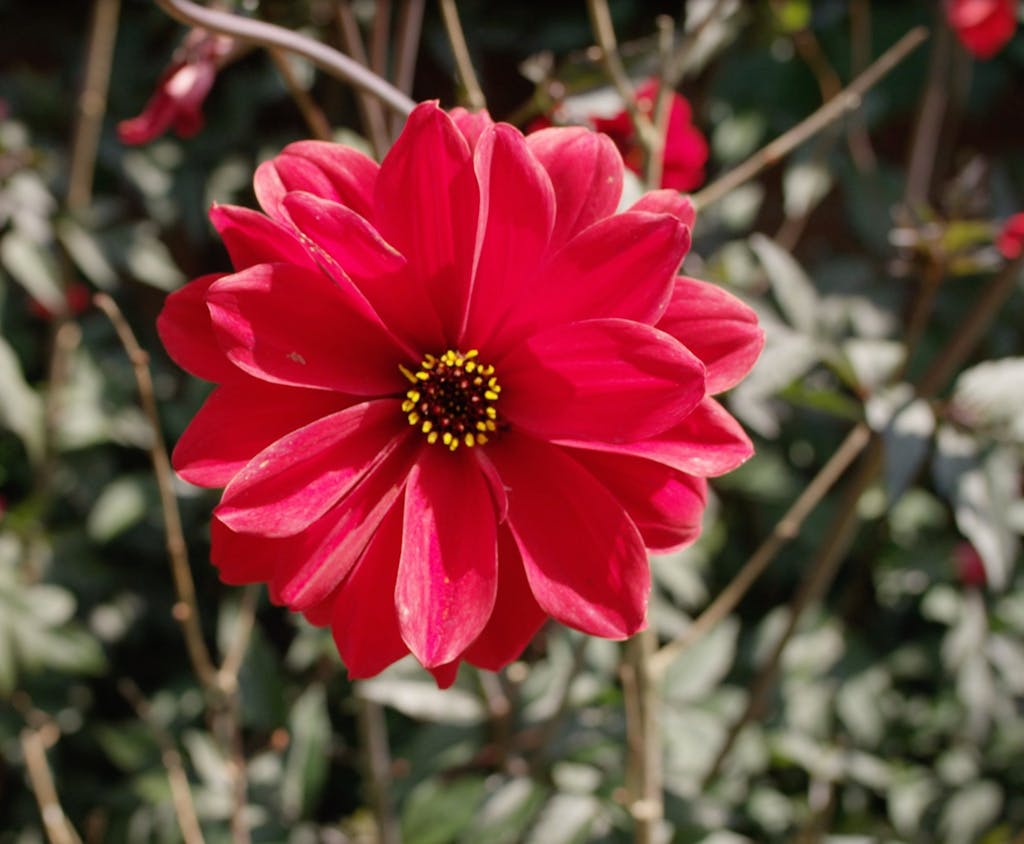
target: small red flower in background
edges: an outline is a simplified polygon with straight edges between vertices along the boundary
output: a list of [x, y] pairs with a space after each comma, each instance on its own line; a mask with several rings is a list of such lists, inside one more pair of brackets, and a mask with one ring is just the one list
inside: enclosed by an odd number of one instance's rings
[[1002, 256], [1008, 260], [1012, 260], [1020, 256], [1024, 250], [1024, 211], [1014, 215], [1007, 219], [996, 238], [995, 244]]
[[1013, 36], [1017, 23], [1017, 0], [946, 0], [946, 10], [949, 23], [957, 37], [967, 50], [977, 57], [984, 59], [990, 58], [997, 54]]
[[979, 554], [972, 544], [968, 542], [960, 542], [953, 551], [953, 560], [957, 576], [963, 586], [975, 588], [983, 588], [987, 583], [987, 577], [984, 564]]
[[[700, 130], [692, 124], [692, 112], [689, 102], [678, 93], [673, 92], [670, 105], [669, 121], [667, 126], [661, 187], [682, 191], [690, 191], [704, 183], [704, 170], [708, 157], [708, 144]], [[624, 109], [610, 118], [592, 117], [594, 128], [609, 135], [615, 143], [628, 167], [642, 176], [644, 166], [642, 149], [638, 141], [628, 112]], [[657, 80], [649, 80], [636, 89], [637, 108], [653, 118], [658, 90]]]
[[708, 477], [730, 471], [752, 455], [751, 443], [739, 425], [711, 396], [736, 384], [752, 366], [764, 341], [752, 310], [714, 285], [675, 275], [689, 245], [693, 206], [673, 191], [654, 191], [618, 215], [623, 164], [610, 139], [582, 127], [546, 129], [525, 137], [511, 126], [427, 102], [417, 107], [381, 166], [345, 145], [297, 142], [257, 170], [254, 190], [266, 214], [220, 205], [210, 212], [237, 271], [200, 277], [169, 297], [157, 324], [166, 349], [183, 368], [218, 385], [182, 437], [172, 459], [182, 478], [201, 486], [226, 487], [212, 526], [212, 560], [228, 583], [268, 582], [271, 598], [330, 628], [351, 676], [369, 677], [411, 651], [443, 687], [452, 683], [461, 660], [495, 671], [517, 657], [548, 616], [591, 635], [622, 639], [644, 626], [651, 577], [645, 551], [677, 549], [698, 537]]
[[[71, 282], [64, 292], [64, 298], [63, 311], [70, 316], [78, 316], [87, 310], [91, 302], [91, 292], [88, 286], [80, 282]], [[45, 303], [32, 297], [28, 303], [28, 310], [35, 316], [41, 319], [52, 320], [56, 315], [55, 311]]]
[[193, 28], [176, 52], [171, 64], [163, 73], [152, 96], [139, 116], [119, 122], [117, 129], [119, 138], [124, 144], [139, 145], [151, 142], [172, 128], [183, 139], [194, 135], [203, 127], [202, 105], [213, 85], [217, 72], [234, 47], [234, 39]]

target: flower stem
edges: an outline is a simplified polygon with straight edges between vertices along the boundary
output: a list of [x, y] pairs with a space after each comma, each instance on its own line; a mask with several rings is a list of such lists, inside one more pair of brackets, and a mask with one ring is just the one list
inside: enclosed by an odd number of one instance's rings
[[779, 162], [793, 150], [846, 113], [860, 107], [866, 93], [927, 39], [928, 33], [926, 27], [916, 27], [905, 35], [884, 53], [843, 91], [795, 126], [759, 150], [744, 162], [692, 196], [695, 207], [699, 210], [719, 200], [731, 191], [757, 175], [766, 168]]
[[167, 14], [186, 24], [223, 34], [267, 48], [278, 48], [304, 57], [325, 71], [373, 95], [398, 114], [406, 117], [415, 106], [414, 102], [394, 86], [353, 59], [315, 40], [277, 25], [203, 7], [189, 0], [154, 0]]
[[466, 103], [470, 110], [477, 111], [486, 108], [486, 101], [474, 69], [454, 0], [440, 0], [440, 8], [443, 21], [453, 53], [458, 73], [465, 95]]
[[656, 633], [650, 627], [634, 635], [626, 644], [626, 658], [620, 669], [627, 717], [627, 770], [628, 809], [634, 821], [634, 841], [638, 844], [652, 844], [659, 840], [659, 830], [664, 816], [661, 726], [661, 693], [653, 667], [652, 659], [657, 649]]

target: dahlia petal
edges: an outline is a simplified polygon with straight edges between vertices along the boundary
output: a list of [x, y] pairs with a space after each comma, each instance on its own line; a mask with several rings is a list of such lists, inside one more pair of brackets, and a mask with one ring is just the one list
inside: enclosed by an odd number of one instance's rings
[[457, 678], [458, 671], [460, 664], [460, 660], [456, 659], [448, 663], [439, 666], [427, 667], [427, 669], [433, 676], [438, 687], [443, 690], [451, 687]]
[[670, 215], [628, 212], [599, 221], [571, 241], [551, 261], [545, 269], [524, 285], [519, 301], [503, 326], [501, 338], [515, 338], [538, 327], [585, 319], [615, 317], [653, 324], [662, 314], [671, 298], [676, 272], [689, 246], [689, 230]]
[[177, 442], [172, 457], [173, 466], [180, 476], [188, 482], [205, 487], [223, 487], [258, 453], [283, 436], [319, 418], [336, 412], [353, 403], [353, 399], [337, 393], [280, 386], [248, 379], [216, 387]]
[[374, 316], [358, 292], [335, 283], [322, 274], [286, 264], [262, 264], [224, 278], [210, 288], [206, 298], [217, 335], [230, 360], [256, 378], [275, 383], [334, 390], [361, 395], [377, 395], [397, 392], [404, 382], [397, 364], [407, 357], [396, 340]]
[[376, 162], [364, 154], [350, 147], [334, 143], [309, 140], [289, 144], [277, 156], [257, 167], [254, 179], [254, 187], [259, 204], [269, 216], [283, 221], [287, 218], [281, 205], [284, 195], [292, 191], [305, 191], [346, 206], [367, 219], [371, 219], [374, 190], [379, 168]]
[[469, 349], [480, 346], [503, 320], [508, 309], [519, 302], [526, 280], [535, 277], [547, 248], [555, 213], [554, 193], [547, 173], [532, 156], [521, 133], [507, 124], [497, 124], [482, 135], [475, 152], [474, 162], [480, 187], [483, 228], [480, 252], [474, 276], [465, 339], [458, 344]]
[[707, 393], [716, 394], [735, 386], [752, 368], [764, 344], [764, 332], [758, 325], [756, 313], [747, 305], [728, 292], [710, 283], [684, 277], [678, 277], [668, 309], [657, 324], [658, 328], [674, 336], [702, 360], [707, 369]]
[[332, 607], [331, 627], [334, 640], [350, 677], [356, 679], [372, 677], [409, 652], [402, 638], [395, 606], [395, 592], [402, 533], [402, 507], [400, 503], [393, 507], [368, 545], [364, 554], [338, 591]]
[[217, 339], [206, 303], [207, 294], [211, 285], [223, 278], [225, 274], [210, 274], [195, 279], [167, 296], [160, 314], [157, 319], [157, 329], [162, 342], [169, 355], [181, 368], [202, 379], [218, 383], [230, 381], [240, 376], [239, 370], [228, 360]]
[[665, 552], [677, 550], [695, 541], [700, 533], [707, 494], [707, 480], [683, 473], [653, 461], [626, 456], [594, 452], [574, 451], [570, 455], [578, 461], [615, 495], [636, 525], [647, 548], [652, 551]]
[[280, 601], [293, 609], [304, 610], [325, 599], [343, 580], [359, 559], [385, 516], [404, 489], [407, 477], [423, 444], [416, 437], [406, 437], [390, 454], [370, 469], [322, 519], [328, 523], [327, 529], [310, 536], [301, 554], [278, 567], [271, 584]]
[[[301, 192], [294, 192], [283, 200], [283, 206], [294, 224], [315, 247], [323, 262], [336, 277], [338, 270], [351, 279], [386, 325], [400, 338], [414, 344], [418, 348], [439, 348], [444, 342], [443, 333], [425, 289], [407, 266], [406, 259], [381, 237], [379, 233], [362, 217], [342, 205]], [[419, 353], [411, 352], [411, 358], [419, 358]]]
[[215, 516], [211, 522], [211, 562], [217, 568], [222, 582], [231, 585], [241, 585], [266, 582], [270, 579], [281, 556], [282, 549], [287, 546], [288, 540], [273, 539], [235, 532]]
[[573, 439], [627, 442], [648, 438], [682, 421], [704, 397], [704, 367], [694, 355], [670, 335], [649, 326], [624, 320], [607, 319], [579, 322], [561, 326], [531, 336], [495, 365], [503, 390], [499, 402], [499, 412], [513, 424], [545, 439]]
[[279, 222], [251, 209], [228, 205], [214, 205], [210, 211], [210, 219], [220, 235], [236, 270], [241, 270], [257, 264], [281, 262], [295, 264], [314, 270], [316, 264], [293, 233]]
[[650, 438], [631, 442], [590, 441], [562, 439], [558, 444], [596, 451], [636, 456], [648, 459], [698, 477], [715, 477], [733, 470], [750, 458], [754, 452], [752, 443], [740, 424], [714, 399], [707, 397], [681, 423]]
[[322, 418], [278, 440], [255, 456], [230, 482], [215, 512], [232, 530], [256, 533], [266, 536], [285, 536], [297, 534], [318, 519], [340, 499], [371, 469], [399, 445], [407, 431], [397, 400], [386, 399], [359, 404]]
[[475, 112], [471, 112], [461, 107], [457, 107], [449, 111], [449, 115], [470, 146], [471, 150], [475, 148], [480, 137], [488, 127], [495, 125], [488, 111], [484, 109]]
[[696, 211], [690, 197], [675, 190], [660, 189], [647, 192], [629, 208], [629, 211], [635, 211], [659, 214], [670, 214], [692, 230], [696, 220]]
[[487, 670], [496, 671], [518, 658], [548, 617], [536, 602], [526, 577], [522, 556], [510, 532], [506, 529], [498, 532], [498, 586], [494, 610], [484, 629], [465, 652], [465, 659], [474, 665]]
[[456, 659], [482, 631], [493, 610], [497, 585], [497, 546], [495, 517], [488, 486], [471, 454], [450, 452], [441, 446], [426, 449], [410, 474], [406, 491], [402, 546], [396, 600], [403, 637], [410, 650], [425, 667], [434, 668]]
[[457, 338], [465, 316], [476, 246], [479, 217], [479, 194], [468, 143], [449, 117], [432, 101], [415, 107], [403, 131], [383, 161], [376, 186], [374, 223], [382, 236], [408, 259], [435, 308], [449, 342]]
[[594, 223], [613, 214], [618, 206], [623, 187], [623, 165], [621, 156], [612, 141], [606, 136], [581, 127], [555, 127], [541, 130], [530, 134], [527, 138], [529, 149], [550, 175], [556, 199], [557, 214], [551, 240], [553, 247], [560, 246]]
[[644, 625], [650, 584], [650, 573], [641, 536], [624, 510], [609, 491], [560, 448], [508, 431], [489, 451], [509, 489], [509, 526], [521, 553], [530, 588], [540, 608], [560, 622], [589, 634], [618, 639], [632, 635]]

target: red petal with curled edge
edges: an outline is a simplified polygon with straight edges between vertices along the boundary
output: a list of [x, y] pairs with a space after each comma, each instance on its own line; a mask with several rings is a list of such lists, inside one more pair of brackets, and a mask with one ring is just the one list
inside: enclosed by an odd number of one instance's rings
[[764, 346], [764, 333], [758, 324], [757, 316], [753, 309], [728, 292], [710, 283], [680, 276], [676, 281], [671, 302], [656, 327], [677, 338], [702, 360], [707, 369], [707, 393], [714, 395], [735, 386], [752, 368]]
[[487, 128], [495, 125], [488, 111], [484, 109], [474, 112], [461, 107], [457, 107], [449, 111], [449, 115], [456, 126], [465, 138], [471, 150], [475, 148], [480, 137]]
[[351, 678], [356, 679], [371, 677], [410, 652], [402, 638], [395, 603], [396, 582], [402, 543], [402, 504], [399, 500], [393, 505], [353, 570], [338, 590], [333, 604], [330, 622], [334, 641]]
[[700, 533], [707, 494], [707, 480], [689, 475], [652, 461], [628, 456], [579, 450], [570, 454], [616, 496], [638, 528], [648, 549], [657, 553], [677, 550], [695, 541]]
[[498, 585], [494, 610], [485, 628], [465, 652], [465, 659], [474, 665], [495, 672], [518, 658], [548, 617], [534, 597], [527, 579], [521, 554], [510, 532], [506, 528], [498, 531]]
[[215, 512], [218, 517], [234, 530], [256, 533], [266, 536], [288, 536], [301, 532], [322, 516], [374, 467], [401, 443], [408, 431], [397, 398], [359, 404], [318, 420], [280, 439], [254, 457], [232, 480]]
[[488, 484], [469, 450], [452, 453], [440, 445], [426, 448], [410, 474], [406, 491], [402, 546], [396, 600], [403, 639], [423, 666], [431, 668], [456, 660], [483, 629], [493, 609], [497, 585], [497, 548], [495, 515]]
[[704, 368], [700, 361], [673, 337], [650, 326], [624, 320], [608, 319], [571, 323], [533, 335], [494, 365], [502, 388], [498, 403], [498, 413], [518, 427], [546, 439], [573, 439], [626, 442], [648, 438], [682, 421], [704, 397]]
[[732, 471], [752, 456], [754, 452], [752, 443], [740, 424], [716, 400], [707, 397], [681, 423], [653, 437], [633, 442], [620, 443], [591, 440], [560, 440], [559, 444], [591, 450], [642, 457], [699, 477], [714, 477]]
[[696, 211], [690, 197], [675, 190], [660, 189], [647, 192], [629, 208], [629, 211], [640, 211], [650, 213], [662, 213], [672, 215], [684, 225], [692, 230], [696, 220]]
[[272, 539], [234, 531], [214, 516], [211, 522], [211, 562], [218, 569], [221, 580], [230, 585], [239, 585], [268, 582], [283, 555], [287, 555], [292, 539]]
[[487, 449], [509, 490], [509, 526], [520, 550], [531, 591], [540, 607], [561, 623], [593, 635], [619, 639], [628, 637], [644, 626], [650, 585], [650, 572], [641, 536], [621, 505], [608, 490], [561, 448], [509, 431]]
[[539, 130], [527, 136], [527, 143], [531, 152], [549, 174], [554, 190], [557, 208], [555, 225], [551, 240], [553, 248], [560, 246], [597, 221], [614, 214], [621, 196], [623, 181], [623, 164], [621, 156], [609, 137], [581, 127], [557, 127]]
[[322, 417], [338, 411], [354, 403], [357, 399], [337, 393], [280, 386], [250, 379], [220, 386], [213, 391], [176, 444], [171, 462], [180, 476], [189, 482], [204, 487], [223, 487], [258, 453], [280, 438]]
[[167, 352], [179, 366], [199, 378], [217, 383], [227, 382], [238, 378], [241, 373], [228, 359], [217, 338], [206, 303], [207, 294], [211, 285], [224, 278], [225, 274], [211, 274], [197, 278], [167, 296], [162, 310], [157, 319], [157, 330]]
[[[283, 205], [295, 226], [313, 242], [332, 276], [344, 275], [351, 279], [386, 325], [397, 337], [419, 349], [438, 349], [444, 344], [444, 337], [427, 291], [404, 257], [381, 237], [377, 230], [358, 214], [334, 202], [323, 200], [306, 193], [292, 193], [284, 200]], [[409, 352], [410, 359], [419, 359], [422, 352]]]
[[480, 252], [473, 280], [471, 299], [462, 348], [481, 348], [505, 320], [509, 310], [522, 306], [524, 289], [528, 288], [537, 275], [547, 250], [555, 213], [554, 194], [547, 174], [530, 153], [523, 137], [516, 129], [505, 124], [499, 124], [483, 133], [476, 148], [474, 162], [480, 189], [483, 228]]
[[290, 228], [253, 210], [229, 205], [214, 205], [210, 211], [210, 219], [220, 235], [236, 270], [241, 270], [257, 264], [281, 262], [295, 264], [312, 269], [316, 269], [316, 263]]
[[286, 264], [261, 264], [220, 280], [210, 288], [206, 298], [218, 339], [230, 360], [255, 378], [275, 383], [332, 390], [360, 395], [381, 395], [399, 392], [405, 382], [398, 367], [408, 356], [355, 289], [343, 287], [322, 274]]
[[316, 532], [304, 545], [303, 552], [277, 568], [271, 586], [281, 601], [293, 609], [304, 610], [325, 599], [342, 581], [363, 553], [382, 520], [405, 488], [406, 480], [420, 450], [426, 446], [419, 437], [406, 435], [401, 443], [384, 459], [370, 469], [359, 481], [322, 519], [327, 525], [325, 530]]
[[287, 145], [279, 155], [259, 166], [254, 177], [254, 187], [259, 204], [269, 216], [282, 221], [287, 218], [280, 204], [287, 193], [293, 191], [305, 191], [348, 207], [358, 214], [372, 220], [374, 189], [379, 170], [378, 164], [361, 152], [340, 144], [318, 141], [300, 141]]
[[381, 236], [406, 257], [418, 283], [424, 287], [441, 323], [448, 344], [454, 344], [460, 332], [466, 312], [477, 241], [480, 199], [469, 146], [450, 118], [432, 101], [415, 107], [403, 131], [383, 161], [376, 186], [374, 223]]
[[572, 240], [538, 273], [528, 278], [516, 303], [488, 348], [503, 351], [514, 341], [541, 328], [580, 320], [600, 318], [619, 318], [652, 324], [661, 316], [671, 299], [676, 272], [689, 246], [689, 230], [670, 215], [627, 212], [598, 222]]

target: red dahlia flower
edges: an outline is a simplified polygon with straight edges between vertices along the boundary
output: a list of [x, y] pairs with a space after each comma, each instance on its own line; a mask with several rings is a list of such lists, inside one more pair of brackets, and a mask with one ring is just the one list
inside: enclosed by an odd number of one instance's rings
[[1019, 212], [1006, 220], [996, 238], [995, 243], [998, 250], [1005, 259], [1012, 260], [1020, 256], [1024, 250], [1024, 212]]
[[[669, 117], [666, 133], [661, 187], [686, 192], [698, 188], [705, 180], [704, 170], [709, 154], [707, 142], [703, 134], [692, 122], [692, 112], [689, 102], [678, 93], [671, 94]], [[592, 121], [595, 128], [611, 137], [620, 151], [627, 166], [636, 173], [642, 174], [644, 165], [642, 152], [629, 113], [624, 109], [610, 118], [593, 117]], [[652, 79], [641, 85], [636, 92], [637, 108], [653, 117], [659, 83]]]
[[163, 73], [152, 96], [139, 116], [119, 122], [117, 129], [118, 136], [122, 143], [133, 145], [149, 143], [162, 135], [170, 128], [183, 139], [195, 135], [203, 127], [202, 105], [211, 89], [218, 70], [233, 49], [235, 39], [193, 28], [178, 50], [171, 64]]
[[998, 53], [1012, 37], [1015, 31], [1017, 22], [1017, 0], [947, 0], [946, 11], [950, 25], [957, 37], [968, 51], [982, 59], [990, 58]]
[[257, 170], [254, 189], [266, 214], [220, 205], [210, 213], [237, 271], [198, 278], [170, 296], [157, 324], [169, 354], [188, 371], [219, 384], [174, 449], [174, 465], [182, 477], [201, 486], [226, 487], [212, 527], [212, 559], [226, 583], [268, 582], [272, 599], [330, 627], [351, 676], [371, 676], [411, 651], [443, 686], [452, 683], [460, 659], [494, 670], [516, 658], [547, 617], [598, 637], [625, 638], [644, 626], [650, 579], [645, 550], [676, 549], [698, 536], [708, 476], [729, 471], [751, 456], [751, 444], [738, 424], [711, 396], [735, 384], [751, 368], [763, 341], [752, 310], [712, 285], [675, 275], [689, 244], [692, 207], [674, 192], [656, 191], [617, 215], [623, 164], [609, 139], [582, 128], [547, 129], [526, 138], [511, 126], [428, 103], [418, 106], [381, 166], [347, 146], [297, 142]]

